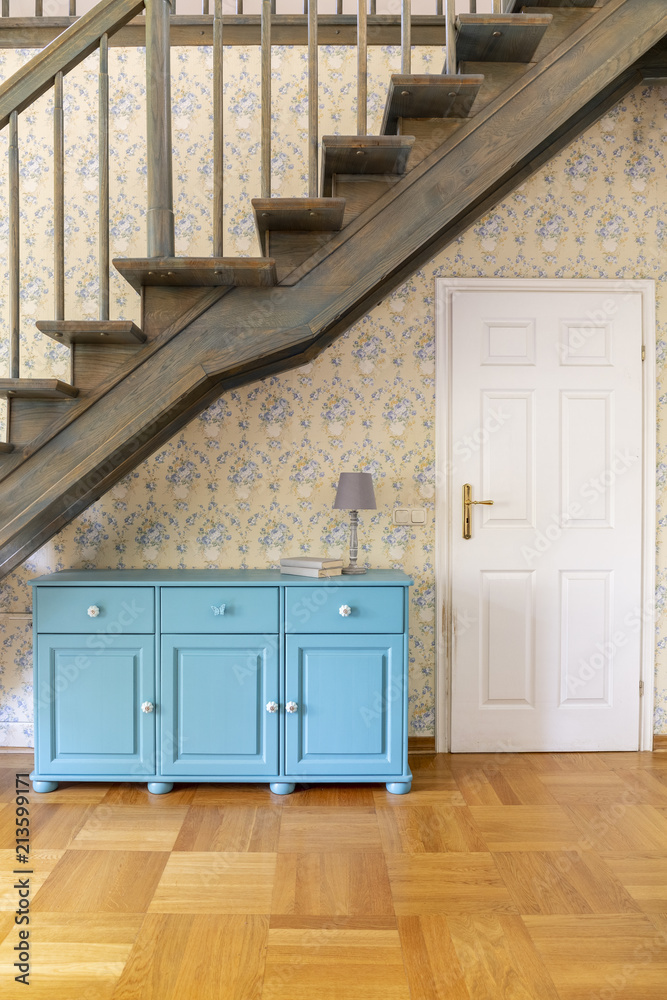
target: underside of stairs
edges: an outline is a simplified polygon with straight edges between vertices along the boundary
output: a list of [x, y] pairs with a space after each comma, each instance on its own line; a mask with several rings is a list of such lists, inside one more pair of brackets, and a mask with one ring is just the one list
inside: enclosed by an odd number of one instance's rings
[[511, 15], [461, 15], [458, 22], [458, 72], [427, 76], [397, 74], [390, 79], [381, 136], [324, 137], [319, 198], [253, 200], [261, 258], [148, 258], [113, 262], [142, 297], [141, 328], [129, 322], [39, 322], [39, 330], [72, 348], [72, 381], [0, 379], [0, 393], [9, 399], [9, 442], [0, 448], [0, 576], [8, 573], [223, 392], [233, 387], [306, 363], [525, 178], [616, 103], [645, 77], [667, 69], [667, 11], [664, 0], [608, 0], [604, 3], [517, 2]]

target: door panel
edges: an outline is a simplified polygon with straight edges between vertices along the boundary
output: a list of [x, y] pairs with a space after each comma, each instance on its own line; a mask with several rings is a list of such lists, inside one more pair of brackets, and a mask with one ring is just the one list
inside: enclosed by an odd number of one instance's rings
[[[638, 748], [641, 641], [638, 612], [642, 602], [642, 294], [637, 291], [500, 289], [496, 287], [453, 290], [449, 317], [451, 345], [451, 472], [450, 479], [452, 606], [452, 749], [456, 751], [621, 750]], [[493, 500], [493, 506], [471, 506], [471, 539], [462, 538], [462, 486], [471, 483], [473, 500]]]
[[403, 695], [403, 635], [344, 636], [330, 635], [288, 636], [286, 650], [286, 701], [297, 702], [297, 712], [285, 716], [285, 770], [287, 775], [308, 774], [394, 774], [402, 771]]
[[39, 735], [37, 768], [40, 774], [155, 774], [155, 712], [141, 712], [142, 702], [155, 702], [154, 638], [150, 636], [105, 636], [97, 638], [79, 635], [54, 635], [40, 634], [37, 643], [36, 711]]
[[215, 636], [169, 635], [162, 638], [162, 775], [173, 775], [270, 776], [278, 774], [278, 713], [267, 713], [266, 703], [279, 700], [278, 659], [278, 638], [252, 635]]

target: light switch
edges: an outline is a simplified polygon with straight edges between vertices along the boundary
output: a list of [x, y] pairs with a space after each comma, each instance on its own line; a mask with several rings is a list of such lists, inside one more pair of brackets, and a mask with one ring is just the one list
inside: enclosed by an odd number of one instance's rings
[[416, 524], [426, 524], [426, 514], [425, 509], [421, 508], [411, 509], [411, 523]]
[[410, 524], [410, 510], [403, 508], [399, 508], [394, 510], [394, 523], [399, 524]]

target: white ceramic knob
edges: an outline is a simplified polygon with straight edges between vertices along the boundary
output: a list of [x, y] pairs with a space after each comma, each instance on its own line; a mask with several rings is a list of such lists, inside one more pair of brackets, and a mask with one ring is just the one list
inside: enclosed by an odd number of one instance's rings
[[279, 707], [277, 702], [273, 701], [269, 701], [266, 706], [266, 710], [268, 713], [273, 714], [277, 712]]
[[141, 708], [142, 712], [148, 714], [153, 712], [154, 708], [154, 704], [150, 702], [146, 701], [146, 702], [142, 703]]
[[339, 609], [339, 614], [344, 617], [347, 617], [351, 615], [352, 610], [350, 606], [344, 603]]
[[297, 712], [298, 708], [298, 704], [294, 701], [290, 701], [285, 705], [287, 713], [293, 714]]
[[99, 606], [93, 605], [87, 608], [87, 615], [92, 618], [99, 616], [100, 612]]

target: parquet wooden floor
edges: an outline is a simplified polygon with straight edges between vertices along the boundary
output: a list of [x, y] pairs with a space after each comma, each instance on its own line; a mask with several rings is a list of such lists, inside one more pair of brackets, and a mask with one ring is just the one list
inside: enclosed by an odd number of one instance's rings
[[165, 796], [151, 796], [143, 785], [69, 784], [44, 797], [30, 793], [31, 857], [30, 990], [15, 982], [16, 928], [14, 773], [33, 766], [28, 755], [0, 755], [0, 998], [8, 1000], [218, 1000], [667, 1000], [667, 753], [646, 754], [443, 755], [413, 758], [414, 790], [407, 796], [390, 796], [382, 786], [300, 786], [292, 796], [274, 797], [266, 786], [184, 785]]

